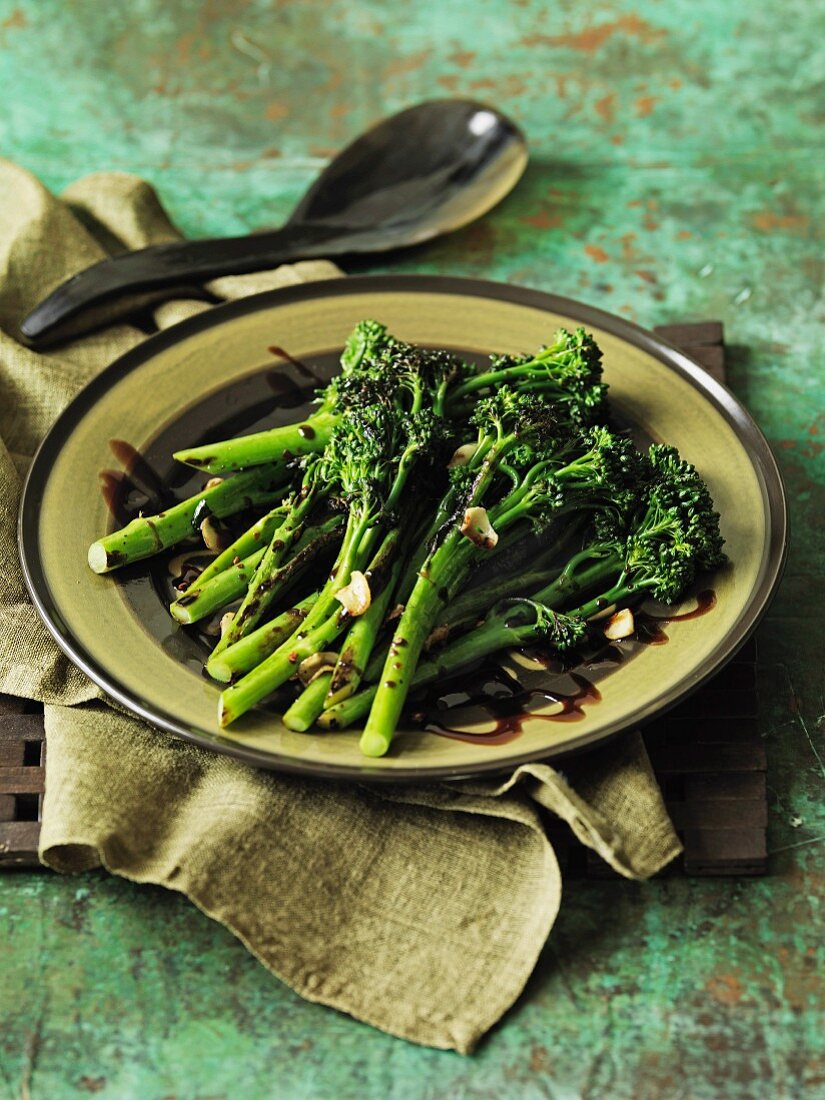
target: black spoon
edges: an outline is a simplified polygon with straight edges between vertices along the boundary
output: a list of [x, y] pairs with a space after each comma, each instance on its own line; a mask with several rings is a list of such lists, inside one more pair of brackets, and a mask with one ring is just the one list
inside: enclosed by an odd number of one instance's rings
[[196, 285], [218, 276], [266, 269], [297, 259], [383, 251], [417, 244], [464, 226], [487, 212], [513, 188], [527, 164], [527, 146], [519, 127], [494, 108], [467, 100], [433, 100], [414, 106], [382, 121], [340, 152], [313, 183], [283, 228], [245, 236], [169, 243], [125, 253], [97, 263], [61, 284], [24, 319], [20, 329], [29, 343], [42, 343], [88, 331], [169, 295], [169, 288]]

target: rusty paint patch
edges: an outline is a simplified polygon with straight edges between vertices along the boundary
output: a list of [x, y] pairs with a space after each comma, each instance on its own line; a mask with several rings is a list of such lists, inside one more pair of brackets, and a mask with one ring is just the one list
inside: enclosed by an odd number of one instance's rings
[[743, 992], [741, 984], [734, 975], [720, 975], [710, 979], [706, 986], [707, 991], [716, 1001], [727, 1006], [733, 1006], [739, 1003], [742, 998]]
[[3, 29], [24, 28], [28, 25], [27, 17], [24, 11], [18, 8], [14, 8], [11, 13], [0, 25]]
[[532, 1073], [548, 1072], [550, 1061], [549, 1052], [545, 1046], [538, 1044], [532, 1046], [529, 1064], [529, 1068]]
[[417, 71], [422, 67], [432, 54], [432, 49], [428, 48], [404, 57], [397, 57], [387, 63], [384, 69], [384, 77], [387, 78]]
[[595, 103], [594, 108], [596, 112], [605, 122], [610, 123], [613, 121], [615, 114], [616, 100], [617, 98], [615, 93], [611, 92], [600, 99]]
[[96, 1093], [102, 1091], [106, 1084], [106, 1079], [103, 1075], [94, 1077], [87, 1075], [82, 1075], [78, 1081], [78, 1086], [84, 1090], [91, 1093]]
[[806, 215], [795, 213], [780, 213], [769, 210], [764, 210], [753, 213], [748, 219], [751, 225], [761, 232], [769, 233], [779, 231], [803, 234], [808, 231], [810, 224], [810, 218]]
[[648, 117], [652, 112], [655, 105], [662, 97], [650, 95], [646, 95], [638, 98], [635, 102], [634, 106], [637, 117], [641, 118]]
[[546, 209], [542, 209], [535, 214], [523, 217], [519, 220], [524, 224], [529, 225], [539, 229], [548, 229], [560, 227], [562, 224], [562, 219], [560, 215], [553, 213]]
[[537, 33], [522, 38], [522, 44], [526, 46], [544, 45], [563, 46], [583, 52], [594, 52], [615, 35], [623, 35], [636, 38], [646, 44], [658, 41], [666, 36], [666, 30], [654, 26], [633, 12], [619, 17], [615, 21], [584, 28], [578, 32], [554, 36]]
[[455, 65], [461, 68], [468, 68], [476, 58], [476, 52], [468, 50], [459, 50], [449, 56], [448, 60]]
[[589, 244], [586, 245], [584, 250], [587, 255], [597, 263], [604, 263], [608, 261], [609, 257], [608, 253], [599, 246]]
[[265, 117], [271, 121], [278, 121], [288, 116], [289, 112], [288, 106], [281, 102], [273, 101], [268, 104], [264, 112]]

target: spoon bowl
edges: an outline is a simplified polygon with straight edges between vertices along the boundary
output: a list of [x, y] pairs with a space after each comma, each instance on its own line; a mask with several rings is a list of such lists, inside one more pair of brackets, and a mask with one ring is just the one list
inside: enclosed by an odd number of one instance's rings
[[57, 287], [21, 322], [20, 331], [29, 344], [40, 345], [82, 333], [124, 317], [182, 287], [195, 285], [222, 275], [247, 273], [300, 259], [380, 252], [416, 245], [460, 228], [485, 214], [511, 190], [523, 173], [528, 157], [525, 137], [511, 120], [492, 107], [467, 99], [429, 100], [384, 119], [343, 149], [317, 177], [283, 228], [241, 237], [172, 242], [122, 254], [89, 267]]

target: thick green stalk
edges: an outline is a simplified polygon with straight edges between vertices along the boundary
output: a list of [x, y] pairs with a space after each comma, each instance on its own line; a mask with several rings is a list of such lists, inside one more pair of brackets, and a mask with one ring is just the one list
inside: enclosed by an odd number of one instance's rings
[[329, 687], [329, 692], [323, 703], [324, 709], [353, 694], [359, 686], [378, 635], [384, 623], [400, 572], [401, 562], [397, 557], [387, 566], [389, 556], [395, 554], [397, 539], [388, 537], [376, 557], [384, 559], [373, 563], [366, 575], [371, 585], [380, 581], [382, 587], [373, 595], [371, 604], [365, 613], [355, 619], [346, 636]]
[[317, 599], [317, 593], [313, 593], [269, 622], [264, 624], [214, 658], [210, 657], [205, 666], [208, 674], [219, 682], [228, 683], [234, 678], [239, 678], [256, 667], [299, 629]]
[[553, 609], [559, 609], [585, 591], [600, 588], [605, 584], [611, 584], [620, 576], [624, 568], [624, 558], [616, 552], [594, 553], [592, 549], [585, 549], [571, 559], [557, 577], [534, 593], [530, 598]]
[[[170, 612], [177, 621], [187, 625], [197, 622], [244, 595], [266, 551], [266, 546], [215, 576], [200, 588], [189, 589], [170, 606]], [[273, 573], [273, 583], [277, 584], [279, 595], [284, 595], [291, 584], [298, 580], [319, 554], [335, 537], [336, 527], [340, 522], [334, 517], [326, 523], [306, 530], [295, 545], [294, 554]]]
[[[302, 660], [326, 649], [352, 621], [351, 617], [340, 607], [318, 624], [313, 621], [324, 594], [323, 592], [297, 632], [283, 643], [260, 664], [222, 694], [219, 709], [219, 719], [223, 725], [228, 724], [262, 699], [273, 692], [291, 677]], [[369, 568], [379, 570], [384, 567], [384, 562], [392, 559], [399, 535], [398, 530], [393, 530], [384, 539]], [[352, 541], [362, 557], [367, 551], [365, 544], [375, 539], [364, 539], [357, 528]], [[371, 536], [377, 535], [377, 529], [372, 528], [367, 532]], [[344, 585], [339, 583], [335, 591]], [[346, 581], [350, 577], [347, 570]], [[336, 599], [333, 592], [332, 603]]]
[[[412, 678], [411, 689], [419, 688], [458, 671], [465, 665], [473, 663], [492, 653], [509, 646], [529, 644], [532, 636], [522, 628], [509, 626], [508, 621], [496, 615], [490, 618], [472, 631], [447, 646], [437, 655], [419, 663]], [[320, 726], [325, 729], [344, 729], [357, 722], [369, 713], [379, 690], [379, 685], [373, 684], [335, 706], [324, 711], [319, 720]]]
[[366, 575], [370, 582], [377, 582], [383, 573], [383, 588], [375, 594], [367, 611], [352, 622], [333, 672], [317, 677], [300, 695], [285, 714], [283, 720], [288, 728], [298, 731], [305, 731], [311, 727], [325, 707], [352, 694], [360, 683], [365, 665], [384, 620], [400, 567], [398, 559], [392, 561], [398, 541], [398, 531], [393, 531], [386, 537]]
[[214, 474], [268, 464], [277, 464], [283, 471], [295, 457], [323, 450], [340, 418], [337, 414], [327, 411], [319, 411], [305, 421], [177, 452], [172, 457], [183, 463]]
[[360, 742], [361, 752], [370, 757], [382, 756], [387, 752], [415, 673], [415, 669], [425, 642], [437, 617], [467, 572], [476, 548], [455, 530], [445, 540], [422, 571], [411, 594], [395, 630], [383, 668], [377, 693]]
[[[463, 591], [446, 607], [436, 623], [436, 628], [447, 625], [450, 633], [477, 621], [502, 599], [517, 594], [532, 591], [540, 585], [544, 585], [561, 574], [560, 562], [563, 554], [568, 553], [573, 543], [580, 538], [583, 526], [582, 517], [574, 517], [551, 543], [537, 548], [537, 555], [527, 570], [515, 569], [494, 577], [486, 577], [480, 582], [474, 582], [472, 587]], [[519, 553], [513, 546], [513, 540], [503, 538], [484, 561], [489, 563], [502, 547], [505, 553]]]
[[359, 722], [369, 713], [378, 690], [378, 684], [371, 684], [328, 709], [322, 711], [316, 720], [319, 727], [325, 730], [343, 730]]
[[315, 497], [313, 487], [301, 490], [284, 521], [274, 532], [249, 584], [240, 606], [228, 628], [219, 641], [213, 652], [217, 654], [250, 633], [261, 620], [277, 596], [281, 594], [282, 563], [289, 557], [293, 546], [303, 533], [303, 521], [313, 506]]
[[341, 547], [330, 577], [319, 594], [317, 599], [302, 628], [302, 632], [309, 631], [320, 625], [339, 608], [336, 597], [337, 592], [349, 583], [353, 571], [363, 569], [370, 560], [370, 552], [380, 532], [378, 528], [368, 526], [369, 520], [363, 516], [357, 519], [350, 517]]
[[193, 590], [189, 589], [170, 605], [169, 609], [172, 616], [177, 622], [186, 625], [193, 624], [214, 613], [240, 597], [247, 591], [250, 580], [265, 553], [265, 546], [260, 550], [215, 576], [203, 586]]
[[275, 468], [268, 467], [239, 474], [197, 494], [151, 517], [138, 517], [123, 528], [94, 542], [89, 548], [88, 563], [93, 572], [101, 574], [153, 555], [178, 543], [195, 533], [193, 521], [201, 512], [221, 518], [235, 514], [250, 506], [259, 505], [270, 505], [281, 499], [287, 487], [284, 472]]
[[271, 539], [275, 530], [288, 512], [287, 506], [280, 505], [265, 514], [216, 557], [208, 565], [190, 585], [186, 592], [191, 592], [202, 587], [211, 579], [240, 560], [246, 559], [259, 549], [263, 550]]
[[282, 719], [283, 723], [288, 729], [298, 732], [305, 732], [311, 729], [322, 710], [324, 701], [334, 674], [330, 671], [319, 675], [307, 685], [301, 693], [284, 714]]
[[346, 627], [350, 620], [343, 608], [313, 630], [291, 637], [260, 664], [236, 683], [226, 688], [221, 694], [218, 707], [218, 723], [224, 728], [280, 687], [293, 676], [302, 661], [318, 652], [326, 650]]

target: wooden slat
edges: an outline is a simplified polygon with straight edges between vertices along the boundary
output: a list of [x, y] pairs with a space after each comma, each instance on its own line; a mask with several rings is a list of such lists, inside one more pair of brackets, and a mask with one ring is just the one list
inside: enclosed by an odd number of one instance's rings
[[766, 770], [766, 759], [764, 746], [760, 744], [720, 743], [697, 748], [694, 744], [654, 746], [649, 747], [649, 754], [655, 771], [664, 775], [710, 774], [724, 772], [757, 772]]
[[0, 823], [0, 868], [41, 866], [37, 857], [40, 829], [40, 821], [19, 821], [18, 822]]
[[45, 771], [42, 767], [27, 766], [0, 768], [0, 794], [42, 794], [45, 790]]
[[767, 825], [767, 805], [764, 798], [752, 799], [694, 799], [684, 802], [668, 802], [668, 809], [675, 828], [679, 831], [688, 829], [717, 830], [741, 830], [743, 822], [747, 822], [747, 829], [760, 828], [764, 829]]
[[722, 800], [747, 801], [757, 800], [765, 802], [767, 793], [766, 776], [763, 772], [686, 776], [684, 783], [684, 799], [701, 801]]
[[0, 716], [0, 742], [43, 741], [45, 737], [44, 721], [42, 713], [10, 713]]
[[664, 719], [661, 728], [666, 731], [668, 743], [690, 741], [703, 745], [735, 742], [752, 743], [758, 740], [758, 724], [755, 717], [738, 717], [710, 718], [704, 716], [700, 719]]
[[24, 761], [25, 745], [24, 741], [20, 740], [6, 740], [0, 739], [0, 769], [22, 766]]
[[740, 830], [728, 829], [723, 830], [697, 829], [686, 830], [684, 836], [685, 850], [684, 865], [686, 874], [699, 876], [725, 874], [747, 875], [764, 873], [767, 857], [765, 828], [745, 828]]

